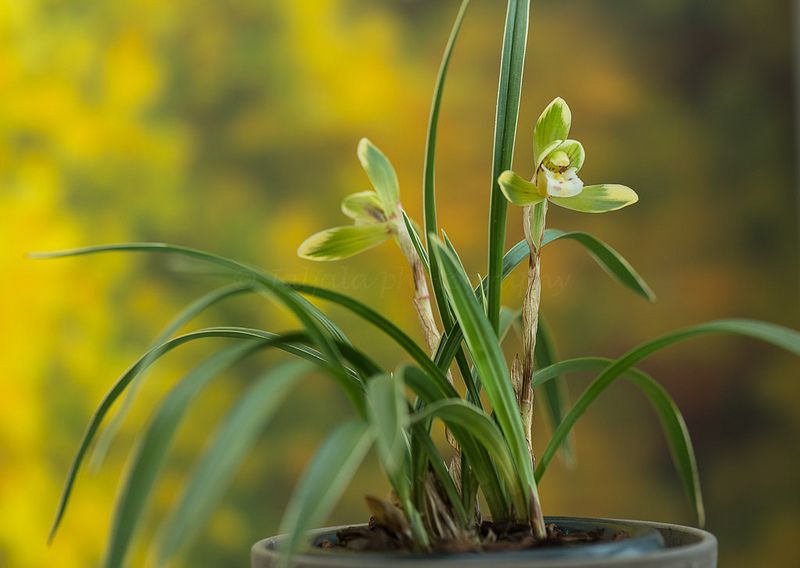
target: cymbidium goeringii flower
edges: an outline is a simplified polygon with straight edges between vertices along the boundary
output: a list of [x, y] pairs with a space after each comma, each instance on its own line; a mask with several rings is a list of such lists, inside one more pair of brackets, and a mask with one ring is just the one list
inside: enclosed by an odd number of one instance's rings
[[557, 98], [547, 106], [539, 118], [534, 130], [534, 174], [530, 182], [510, 170], [503, 172], [498, 179], [499, 186], [508, 200], [514, 204], [523, 206], [537, 204], [545, 199], [559, 206], [581, 212], [598, 213], [620, 209], [639, 200], [637, 194], [627, 186], [616, 184], [585, 185], [578, 175], [585, 158], [585, 152], [580, 142], [568, 138], [571, 122], [571, 111], [563, 99]]
[[353, 224], [323, 230], [307, 238], [298, 249], [298, 255], [303, 258], [320, 261], [328, 261], [344, 259], [369, 249], [382, 243], [395, 234], [398, 229], [398, 221], [402, 223], [399, 198], [399, 185], [395, 170], [384, 154], [367, 139], [363, 137], [358, 146], [358, 158], [373, 186], [373, 190], [350, 194], [343, 199], [340, 210], [353, 220]]

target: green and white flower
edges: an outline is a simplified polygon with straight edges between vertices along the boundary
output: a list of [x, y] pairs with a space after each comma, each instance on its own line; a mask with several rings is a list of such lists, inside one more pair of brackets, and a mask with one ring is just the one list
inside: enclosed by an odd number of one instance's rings
[[359, 143], [357, 153], [360, 162], [371, 182], [373, 190], [354, 193], [345, 197], [340, 205], [342, 213], [353, 220], [354, 224], [326, 229], [307, 238], [298, 249], [298, 255], [303, 258], [319, 261], [332, 261], [350, 257], [383, 243], [397, 232], [397, 222], [400, 217], [399, 186], [395, 170], [384, 154], [367, 139], [363, 138]]
[[581, 212], [598, 213], [620, 209], [638, 201], [638, 196], [631, 188], [617, 184], [584, 185], [578, 174], [585, 160], [585, 152], [580, 142], [568, 138], [571, 122], [571, 112], [564, 99], [556, 98], [547, 107], [538, 119], [534, 132], [534, 154], [535, 170], [530, 182], [510, 170], [503, 172], [498, 179], [501, 190], [511, 203], [522, 206], [534, 205], [546, 200], [565, 208]]

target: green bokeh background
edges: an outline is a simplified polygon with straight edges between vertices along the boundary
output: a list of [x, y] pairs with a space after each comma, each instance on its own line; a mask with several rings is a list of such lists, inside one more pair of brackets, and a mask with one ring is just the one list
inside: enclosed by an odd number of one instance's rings
[[[212, 345], [188, 347], [165, 358], [150, 378], [102, 470], [82, 473], [61, 533], [49, 549], [45, 537], [68, 462], [96, 402], [177, 309], [220, 282], [219, 277], [172, 261], [134, 256], [39, 262], [24, 259], [27, 251], [123, 240], [167, 241], [203, 248], [259, 265], [282, 277], [321, 283], [350, 293], [390, 316], [419, 338], [410, 304], [410, 281], [401, 257], [390, 244], [349, 261], [323, 266], [296, 259], [295, 248], [311, 232], [343, 222], [337, 206], [342, 195], [368, 187], [354, 154], [357, 140], [367, 135], [389, 155], [398, 170], [405, 209], [421, 220], [420, 183], [428, 105], [439, 59], [457, 6], [456, 0], [154, 1], [0, 1], [0, 371], [0, 566], [94, 566], [102, 553], [117, 484], [128, 452], [157, 401]], [[562, 355], [618, 355], [639, 341], [676, 327], [718, 317], [744, 316], [800, 327], [790, 2], [658, 0], [535, 1], [514, 169], [531, 174], [531, 135], [536, 116], [555, 95], [564, 96], [574, 111], [573, 133], [586, 146], [585, 182], [622, 182], [637, 189], [641, 203], [620, 213], [592, 217], [551, 208], [550, 226], [591, 231], [623, 252], [653, 286], [660, 300], [650, 305], [614, 284], [575, 245], [558, 243], [545, 253], [543, 310], [555, 330]], [[786, 566], [800, 563], [798, 451], [800, 387], [797, 360], [772, 348], [737, 339], [707, 338], [670, 350], [642, 364], [678, 399], [694, 437], [711, 529], [720, 539], [721, 567]], [[577, 428], [579, 469], [551, 468], [541, 490], [546, 513], [692, 521], [652, 410], [633, 388], [620, 384], [601, 399]], [[453, 61], [441, 119], [437, 177], [440, 219], [472, 273], [485, 273], [485, 246], [494, 105], [504, 9], [501, 1], [473, 0]], [[346, 401], [323, 376], [313, 376], [283, 409], [240, 472], [207, 530], [175, 565], [246, 565], [249, 543], [274, 532], [291, 488], [326, 429], [350, 412]], [[276, 358], [264, 357], [218, 379], [187, 418], [133, 558], [135, 566], [145, 564], [149, 539], [182, 487], [184, 478], [215, 423], [257, 369]], [[206, 314], [193, 325], [246, 324], [279, 331], [296, 327], [289, 316], [261, 299], [241, 297]], [[387, 491], [371, 458], [338, 508], [330, 523], [365, 521], [363, 494]], [[334, 308], [350, 336], [390, 367], [403, 359], [392, 345]], [[505, 303], [518, 306], [523, 284], [518, 275], [504, 289]], [[521, 237], [519, 210], [510, 209], [509, 244]], [[548, 427], [537, 422], [538, 447], [543, 447]], [[577, 376], [573, 393], [588, 381]]]

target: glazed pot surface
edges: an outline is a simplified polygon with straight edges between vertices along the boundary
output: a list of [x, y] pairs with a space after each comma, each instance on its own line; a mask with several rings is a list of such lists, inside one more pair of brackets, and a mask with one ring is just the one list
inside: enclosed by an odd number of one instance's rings
[[[419, 554], [353, 553], [333, 551], [316, 551], [296, 556], [293, 565], [299, 568], [412, 568], [426, 566], [441, 568], [523, 568], [608, 568], [612, 567], [639, 568], [717, 568], [717, 542], [714, 536], [703, 530], [671, 524], [621, 520], [548, 517], [545, 521], [554, 523], [568, 530], [585, 530], [601, 526], [609, 537], [619, 530], [626, 530], [633, 538], [566, 548], [541, 548], [524, 551], [459, 554]], [[279, 554], [276, 550], [282, 538], [278, 536], [259, 541], [251, 549], [252, 568], [271, 568], [277, 565]], [[317, 530], [312, 535], [312, 541], [335, 540], [335, 532], [343, 526]]]

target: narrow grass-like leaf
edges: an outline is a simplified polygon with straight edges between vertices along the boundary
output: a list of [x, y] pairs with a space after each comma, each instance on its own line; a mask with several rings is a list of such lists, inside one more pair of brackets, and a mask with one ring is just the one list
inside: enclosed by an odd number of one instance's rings
[[[482, 406], [481, 400], [479, 394], [480, 390], [479, 386], [480, 382], [480, 378], [475, 370], [471, 369], [463, 349], [458, 345], [455, 352], [456, 361], [466, 387], [469, 401], [478, 406]], [[442, 228], [442, 240], [452, 257], [456, 259], [464, 278], [469, 280], [466, 270], [456, 248], [444, 230]], [[447, 311], [451, 313], [450, 324], [447, 329], [452, 329], [455, 325], [455, 321], [452, 320], [452, 315], [449, 303], [446, 306]], [[488, 299], [484, 296], [479, 298], [485, 314], [487, 309], [486, 300]], [[446, 292], [443, 298], [447, 299]]]
[[461, 271], [464, 278], [469, 282], [469, 277], [467, 274], [466, 270], [458, 252], [454, 245], [444, 230], [442, 228], [442, 236], [441, 240], [444, 245], [446, 249], [450, 254], [457, 262], [457, 264]]
[[[318, 327], [322, 324], [326, 331], [338, 328], [322, 314], [306, 300], [293, 292], [300, 292], [331, 301], [346, 308], [384, 332], [395, 341], [431, 375], [446, 382], [446, 378], [421, 348], [401, 330], [390, 321], [362, 303], [336, 292], [305, 284], [286, 284], [254, 268], [242, 263], [203, 251], [180, 246], [160, 243], [122, 243], [124, 244], [104, 245], [46, 253], [35, 253], [30, 256], [37, 258], [59, 258], [111, 252], [150, 252], [178, 254], [220, 266], [236, 274], [248, 276], [256, 283], [263, 285], [283, 303], [296, 314], [308, 331], [311, 338], [333, 362], [339, 360], [339, 352], [334, 341]], [[335, 371], [338, 367], [334, 364], [329, 370]], [[357, 404], [361, 402], [353, 400]]]
[[389, 478], [396, 481], [404, 466], [406, 452], [405, 429], [408, 425], [408, 404], [403, 392], [402, 377], [385, 374], [381, 374], [370, 379], [367, 384], [367, 417], [374, 431], [376, 447], [382, 464]]
[[501, 431], [492, 419], [473, 405], [460, 399], [448, 399], [429, 404], [412, 416], [412, 422], [415, 423], [433, 417], [440, 418], [450, 429], [460, 444], [465, 433], [479, 442], [488, 453], [505, 484], [508, 492], [513, 498], [518, 511], [527, 511], [527, 494], [522, 492], [516, 468], [505, 439]]
[[370, 224], [359, 224], [332, 228], [321, 231], [307, 238], [299, 247], [297, 253], [302, 258], [319, 261], [330, 261], [339, 260], [351, 257], [385, 242], [391, 235], [391, 225], [387, 222]]
[[412, 339], [389, 320], [364, 304], [347, 296], [334, 291], [302, 283], [290, 283], [289, 286], [295, 291], [336, 303], [338, 305], [347, 309], [373, 325], [395, 341], [401, 347], [438, 383], [445, 384], [453, 396], [459, 396], [450, 384], [442, 371], [419, 346]]
[[406, 431], [409, 425], [408, 401], [405, 397], [402, 374], [390, 375], [385, 373], [373, 377], [368, 381], [366, 394], [367, 408], [367, 419], [372, 429], [380, 462], [389, 480], [406, 515], [416, 542], [426, 548], [429, 542], [422, 519], [411, 498], [412, 478], [410, 474], [411, 462], [410, 444]]
[[651, 301], [655, 301], [655, 295], [648, 285], [625, 258], [610, 246], [589, 233], [577, 231], [566, 232], [556, 229], [546, 229], [543, 239], [543, 245], [563, 239], [569, 239], [577, 242], [585, 247], [595, 261], [615, 280], [639, 295]]
[[425, 234], [438, 234], [436, 202], [435, 201], [435, 156], [439, 116], [446, 78], [451, 56], [470, 0], [462, 0], [443, 54], [435, 85], [431, 107], [426, 140], [425, 158], [423, 180], [424, 226]]
[[[693, 509], [699, 525], [703, 526], [705, 517], [702, 494], [695, 456], [690, 436], [682, 415], [677, 406], [663, 387], [648, 375], [636, 368], [631, 368], [619, 376], [636, 384], [648, 398], [658, 414], [675, 466]], [[533, 381], [534, 385], [544, 385], [556, 378], [558, 373], [566, 374], [571, 373], [602, 370], [608, 368], [616, 361], [612, 359], [597, 357], [583, 357], [559, 362], [536, 373]], [[537, 480], [544, 474], [544, 470], [537, 470]]]
[[421, 424], [417, 424], [411, 430], [413, 436], [418, 443], [435, 474], [438, 481], [444, 490], [456, 514], [461, 525], [466, 527], [468, 520], [468, 515], [461, 500], [460, 496], [445, 462], [430, 436], [426, 427]]
[[416, 227], [415, 227], [413, 222], [408, 216], [404, 210], [401, 210], [403, 220], [414, 247], [422, 262], [427, 273], [430, 274], [430, 268], [428, 256]]
[[500, 326], [499, 331], [500, 333], [499, 338], [501, 343], [502, 343], [515, 322], [521, 315], [521, 309], [512, 309], [502, 305], [500, 315]]
[[525, 493], [537, 491], [533, 475], [531, 461], [514, 392], [510, 382], [508, 369], [499, 345], [498, 338], [475, 297], [474, 291], [458, 266], [457, 261], [441, 243], [434, 242], [434, 250], [441, 267], [445, 285], [455, 314], [463, 331], [465, 340], [484, 387], [514, 460], [517, 475]]
[[705, 526], [705, 511], [695, 454], [689, 432], [680, 409], [662, 385], [649, 376], [635, 369], [630, 369], [632, 375], [631, 379], [643, 392], [648, 398], [658, 414], [670, 451], [675, 466], [694, 512], [697, 523], [700, 527]]
[[[413, 244], [427, 271], [433, 282], [438, 281], [441, 286], [441, 277], [438, 273], [434, 276], [431, 271], [434, 269], [431, 265], [426, 251], [423, 246], [415, 227], [413, 223], [403, 210], [401, 210], [404, 222], [411, 238]], [[455, 355], [458, 366], [471, 397], [480, 405], [480, 400], [477, 396], [477, 391], [475, 387], [475, 382], [469, 370], [469, 365], [464, 354], [459, 345], [454, 345], [455, 350], [448, 361]], [[436, 301], [442, 318], [442, 322], [446, 333], [453, 325], [453, 320], [449, 305], [442, 289], [440, 293], [434, 293]], [[444, 373], [449, 366], [449, 362], [446, 367], [440, 367]]]
[[139, 524], [178, 427], [190, 404], [199, 393], [212, 379], [229, 366], [264, 344], [265, 342], [252, 341], [242, 345], [235, 345], [212, 356], [190, 373], [167, 395], [138, 443], [116, 507], [109, 541], [103, 565], [112, 568], [124, 566], [129, 547], [135, 531]]
[[226, 416], [217, 431], [213, 440], [198, 461], [178, 504], [162, 524], [158, 540], [157, 565], [162, 565], [192, 541], [209, 517], [242, 460], [246, 457], [263, 428], [281, 406], [290, 391], [310, 368], [305, 362], [292, 362], [283, 364], [268, 371], [260, 377], [246, 390]]
[[[464, 430], [458, 425], [453, 425], [451, 431], [458, 441], [464, 455], [469, 456], [469, 463], [484, 494], [492, 516], [497, 519], [507, 518], [509, 513], [507, 493], [487, 452], [473, 437], [468, 430]], [[412, 366], [403, 366], [401, 370], [406, 384], [428, 405], [444, 400], [460, 400], [457, 395], [453, 397], [448, 395], [446, 390], [434, 382], [421, 370]]]
[[511, 168], [515, 142], [526, 48], [530, 5], [530, 0], [509, 0], [506, 15], [497, 102], [491, 182], [491, 196], [489, 222], [488, 287], [488, 318], [493, 329], [497, 331], [499, 324], [499, 312], [501, 303], [500, 292], [502, 276], [502, 262], [505, 243], [507, 202], [497, 182], [501, 173]]
[[298, 484], [286, 509], [281, 525], [281, 533], [287, 533], [287, 537], [282, 546], [280, 567], [289, 566], [290, 556], [306, 546], [307, 531], [320, 525], [330, 513], [357, 469], [363, 460], [373, 441], [373, 434], [367, 423], [359, 419], [354, 419], [346, 422], [337, 427], [322, 444]]
[[[391, 338], [411, 356], [430, 376], [434, 380], [449, 392], [451, 396], [458, 396], [457, 392], [449, 383], [444, 373], [449, 366], [453, 356], [460, 356], [459, 367], [465, 377], [469, 377], [469, 367], [463, 353], [459, 353], [461, 337], [457, 337], [448, 344], [447, 348], [453, 350], [445, 365], [439, 365], [433, 360], [409, 337], [388, 319], [366, 305], [338, 292], [300, 283], [290, 283], [289, 285], [293, 290], [333, 302], [349, 310], [373, 325]], [[474, 381], [466, 380], [468, 390], [477, 397], [477, 392]], [[441, 341], [437, 355], [441, 350]], [[448, 355], [449, 351], [442, 354]]]
[[[439, 116], [447, 73], [452, 53], [470, 0], [462, 1], [444, 51], [437, 77], [433, 95], [427, 132], [423, 178], [423, 196], [424, 230], [426, 237], [427, 250], [430, 254], [430, 241], [427, 236], [431, 234], [438, 235], [437, 215], [435, 195], [435, 155]], [[434, 297], [443, 325], [445, 332], [451, 328], [453, 321], [444, 292], [442, 280], [434, 259], [430, 259], [429, 271]]]
[[[547, 410], [547, 415], [553, 430], [558, 427], [567, 411], [569, 400], [567, 385], [563, 378], [558, 377], [554, 380], [549, 381], [542, 386], [540, 398]], [[536, 368], [545, 368], [557, 362], [558, 358], [554, 340], [548, 324], [540, 314], [537, 330], [537, 338], [535, 346], [535, 358]], [[566, 438], [561, 448], [563, 460], [569, 467], [575, 466], [574, 433]]]
[[[321, 320], [324, 316], [317, 310], [309, 309], [310, 304], [278, 279], [246, 264], [201, 250], [181, 246], [162, 243], [122, 243], [87, 247], [44, 253], [31, 253], [32, 258], [46, 259], [59, 258], [114, 252], [142, 252], [175, 254], [213, 264], [231, 271], [235, 274], [249, 278], [258, 292], [263, 291], [293, 312], [306, 329], [310, 337], [332, 363], [340, 362], [340, 354], [334, 339], [325, 332], [335, 327], [334, 323]], [[328, 367], [328, 371], [344, 380], [343, 366], [334, 364]], [[350, 399], [361, 411], [361, 397]]]
[[552, 460], [558, 448], [579, 419], [593, 401], [615, 380], [623, 373], [649, 355], [663, 348], [694, 336], [716, 333], [725, 333], [736, 334], [758, 339], [785, 349], [800, 356], [800, 332], [776, 325], [752, 320], [735, 319], [714, 321], [679, 330], [642, 344], [628, 352], [603, 371], [582, 394], [553, 434], [544, 452], [540, 457], [536, 472], [539, 479]]
[[352, 343], [340, 327], [334, 322], [316, 306], [302, 296], [298, 295], [295, 298], [298, 304], [304, 308], [307, 313], [317, 320], [320, 325], [328, 332], [335, 341], [345, 344], [352, 345]]
[[[645, 298], [654, 300], [655, 296], [647, 284], [621, 255], [605, 243], [586, 233], [578, 232], [566, 232], [555, 229], [547, 229], [542, 240], [542, 246], [564, 238], [576, 240], [591, 250], [596, 261], [607, 271], [615, 276], [622, 283]], [[530, 252], [527, 242], [523, 239], [510, 248], [504, 256], [502, 264], [502, 279], [506, 278], [514, 269], [527, 260]], [[590, 243], [590, 239], [586, 239], [575, 235], [586, 235], [598, 242], [600, 246]], [[485, 288], [488, 287], [488, 278], [484, 278], [479, 285]], [[476, 295], [480, 292], [476, 287]]]
[[[450, 364], [455, 356], [463, 339], [463, 334], [459, 325], [456, 321], [453, 327], [442, 339], [435, 355], [434, 360], [436, 364], [440, 368], [447, 368]], [[522, 240], [509, 250], [504, 256], [502, 266], [502, 279], [504, 279], [520, 264], [529, 257], [530, 250], [526, 241]], [[488, 287], [488, 277], [484, 277], [481, 281], [475, 288], [474, 291], [476, 298], [480, 298], [482, 294]]]
[[[323, 354], [303, 345], [292, 345], [308, 341], [308, 335], [300, 333], [276, 335], [258, 330], [239, 328], [222, 327], [201, 330], [174, 338], [151, 350], [143, 356], [121, 376], [104, 397], [90, 420], [66, 477], [61, 497], [49, 537], [51, 541], [65, 512], [78, 471], [88, 449], [109, 409], [137, 375], [166, 353], [185, 343], [204, 338], [261, 339], [272, 342], [279, 348], [307, 359], [327, 369], [331, 366], [330, 360]], [[342, 375], [334, 374], [334, 378], [338, 379], [345, 392], [350, 394], [351, 398], [361, 397], [363, 407], [363, 387], [356, 372], [345, 370]]]
[[[152, 343], [151, 347], [157, 346], [166, 341], [192, 319], [215, 304], [233, 296], [247, 292], [253, 292], [253, 286], [248, 283], [234, 283], [216, 289], [193, 302], [172, 319]], [[90, 468], [95, 469], [101, 465], [117, 433], [129, 411], [134, 401], [145, 376], [143, 372], [131, 383], [118, 411], [114, 414], [108, 425], [102, 432], [93, 450], [90, 460]]]

